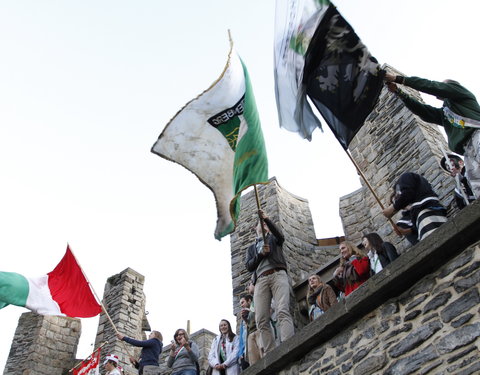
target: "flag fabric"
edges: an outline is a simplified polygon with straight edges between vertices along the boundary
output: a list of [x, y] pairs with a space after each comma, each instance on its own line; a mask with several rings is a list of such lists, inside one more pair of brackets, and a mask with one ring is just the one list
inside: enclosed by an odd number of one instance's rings
[[99, 348], [80, 364], [81, 365], [73, 369], [73, 375], [99, 375], [100, 363], [101, 348]]
[[46, 315], [59, 315], [73, 317], [92, 317], [98, 315], [101, 311], [101, 307], [96, 300], [82, 271], [68, 245], [67, 250], [63, 258], [54, 270], [45, 275], [38, 277], [26, 277], [20, 274], [11, 272], [0, 272], [0, 309], [10, 304], [25, 307], [39, 314]]
[[307, 100], [308, 96], [345, 150], [375, 106], [383, 86], [384, 71], [333, 4], [326, 0], [277, 0], [275, 56], [277, 104], [279, 109], [280, 125], [310, 140], [314, 129], [321, 126]]
[[193, 173], [213, 192], [216, 202], [218, 217], [214, 237], [220, 239], [233, 231], [240, 209], [239, 197], [242, 191], [253, 184], [268, 182], [268, 165], [265, 146], [258, 113], [247, 69], [239, 57], [234, 51], [232, 45], [225, 69], [217, 81], [208, 89], [184, 106], [167, 125], [152, 148], [152, 152], [168, 160], [173, 161], [183, 166]]

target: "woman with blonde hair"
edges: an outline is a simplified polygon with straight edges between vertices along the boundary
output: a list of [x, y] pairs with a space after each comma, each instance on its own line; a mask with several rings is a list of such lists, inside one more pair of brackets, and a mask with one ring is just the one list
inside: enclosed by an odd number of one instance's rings
[[337, 288], [343, 292], [345, 296], [347, 296], [356, 289], [368, 279], [370, 275], [370, 263], [369, 258], [362, 253], [358, 247], [347, 241], [341, 243], [339, 247], [341, 259], [340, 260], [340, 265], [334, 272], [334, 282]]
[[310, 306], [309, 311], [309, 316], [310, 322], [317, 318], [325, 312], [332, 306], [337, 303], [337, 299], [332, 287], [322, 281], [319, 275], [313, 273], [308, 279], [309, 288], [306, 296], [308, 305]]

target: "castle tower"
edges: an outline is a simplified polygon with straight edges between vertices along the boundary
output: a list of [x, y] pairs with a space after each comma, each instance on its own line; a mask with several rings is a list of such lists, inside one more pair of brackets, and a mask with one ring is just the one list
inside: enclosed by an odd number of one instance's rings
[[[363, 172], [382, 202], [386, 207], [394, 184], [401, 174], [408, 171], [423, 175], [431, 184], [445, 206], [452, 200], [451, 195], [454, 185], [452, 178], [447, 175], [440, 166], [440, 160], [443, 156], [442, 149], [449, 151], [446, 142], [440, 131], [439, 126], [425, 122], [408, 110], [400, 99], [385, 88], [382, 92], [377, 105], [351, 143], [349, 148], [352, 156]], [[362, 235], [371, 232], [377, 232], [385, 240], [393, 243], [401, 253], [408, 246], [408, 242], [395, 234], [391, 225], [382, 214], [381, 209], [362, 179], [362, 188], [340, 199], [340, 213], [346, 238], [356, 243], [361, 242]], [[419, 93], [407, 87], [401, 88], [410, 95], [421, 100]]]
[[61, 375], [68, 372], [76, 363], [75, 357], [81, 332], [81, 324], [80, 319], [57, 316], [49, 316], [39, 315], [32, 312], [28, 312], [21, 315], [14, 337], [7, 362], [3, 375]]
[[[307, 200], [296, 196], [288, 192], [280, 186], [275, 177], [272, 177], [267, 185], [257, 185], [261, 206], [264, 211], [280, 229], [285, 238], [283, 250], [288, 266], [288, 272], [292, 280], [293, 285], [303, 280], [312, 272], [338, 255], [338, 249], [334, 247], [319, 247], [314, 230], [311, 214]], [[239, 311], [239, 298], [244, 293], [251, 276], [245, 267], [246, 253], [247, 249], [255, 240], [255, 228], [258, 218], [256, 200], [254, 190], [241, 197], [241, 210], [236, 229], [230, 236], [232, 259], [233, 309], [236, 315]], [[299, 323], [297, 317], [295, 323]]]
[[[130, 268], [128, 268], [118, 274], [111, 276], [107, 281], [104, 292], [103, 303], [118, 331], [127, 336], [138, 339], [146, 339], [144, 331], [150, 331], [145, 312], [145, 296], [143, 291], [144, 281], [144, 276], [135, 271]], [[139, 349], [117, 339], [116, 334], [111, 324], [106, 315], [102, 312], [95, 342], [95, 347], [100, 346], [103, 342], [108, 341], [102, 350], [102, 357], [110, 353], [117, 355], [120, 361], [120, 365], [124, 368], [125, 373], [136, 373], [129, 361], [130, 356], [138, 357]]]

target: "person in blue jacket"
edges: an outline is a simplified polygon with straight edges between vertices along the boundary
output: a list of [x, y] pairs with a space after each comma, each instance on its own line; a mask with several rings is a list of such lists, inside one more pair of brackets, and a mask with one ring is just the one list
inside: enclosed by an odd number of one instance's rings
[[135, 365], [137, 363], [138, 365], [139, 375], [157, 375], [160, 373], [159, 362], [159, 355], [161, 354], [163, 345], [163, 337], [159, 331], [151, 331], [148, 340], [137, 340], [128, 337], [120, 333], [117, 333], [118, 340], [119, 339], [137, 347], [142, 347], [139, 361], [136, 361], [130, 357], [131, 362]]

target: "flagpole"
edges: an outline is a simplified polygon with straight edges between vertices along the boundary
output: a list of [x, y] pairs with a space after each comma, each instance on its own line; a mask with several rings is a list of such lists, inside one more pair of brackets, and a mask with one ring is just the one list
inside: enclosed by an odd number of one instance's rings
[[[350, 153], [347, 149], [343, 149], [351, 161], [354, 165], [357, 171], [371, 192], [383, 211], [385, 208], [381, 201], [368, 181], [358, 165], [353, 158]], [[397, 234], [400, 233], [397, 226], [390, 217], [388, 220]]]
[[[256, 200], [258, 211], [262, 210], [261, 209], [260, 201], [257, 186], [257, 184], [254, 184], [254, 188]], [[263, 220], [259, 212], [259, 219], [261, 223], [261, 227], [263, 240], [266, 245], [266, 238], [265, 230], [263, 224], [264, 221]]]
[[[103, 303], [99, 298], [96, 292], [82, 268], [75, 255], [71, 249], [68, 243], [67, 242], [67, 247], [70, 251], [80, 269], [88, 284], [89, 285], [92, 292], [97, 300], [97, 303], [99, 303], [108, 320], [112, 326], [115, 332], [115, 334], [119, 334], [119, 332], [105, 307]], [[122, 339], [121, 341], [123, 345], [123, 346], [129, 357], [131, 356], [130, 352], [127, 348], [125, 343]]]
[[90, 358], [93, 354], [104, 346], [110, 342], [107, 341], [105, 341], [90, 354], [83, 360], [77, 363], [74, 367], [69, 370], [69, 374], [71, 372], [84, 362], [86, 359]]

